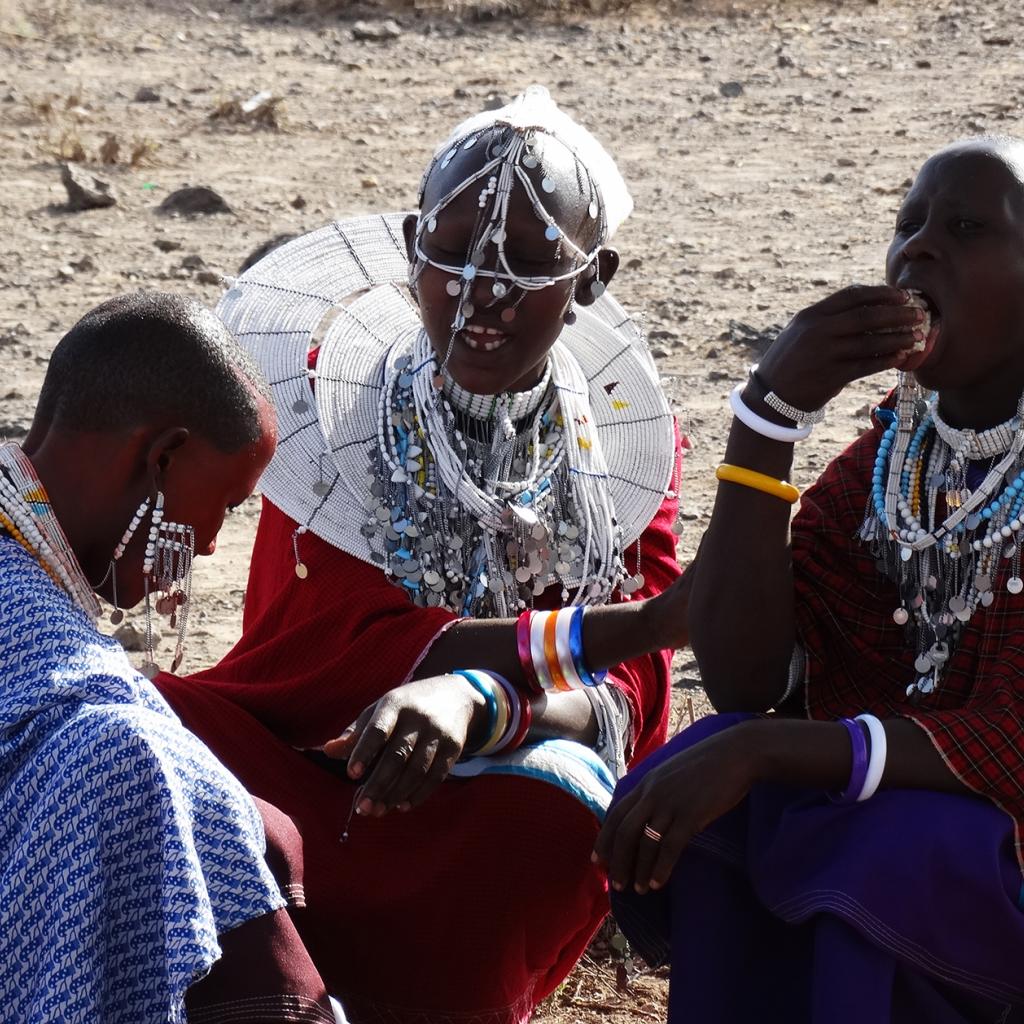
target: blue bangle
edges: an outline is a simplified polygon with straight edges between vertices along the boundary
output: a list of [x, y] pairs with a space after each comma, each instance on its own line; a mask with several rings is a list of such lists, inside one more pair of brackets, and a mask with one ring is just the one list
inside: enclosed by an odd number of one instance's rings
[[498, 713], [497, 698], [491, 686], [480, 679], [477, 670], [456, 669], [452, 674], [461, 676], [469, 681], [473, 686], [485, 699], [488, 711], [487, 737], [493, 736], [497, 722]]
[[602, 684], [607, 674], [606, 669], [592, 674], [584, 661], [582, 630], [584, 610], [583, 606], [575, 609], [570, 625], [569, 636], [569, 643], [570, 653], [577, 673], [586, 686], [594, 686]]
[[837, 795], [833, 794], [831, 798], [834, 802], [845, 803], [851, 803], [856, 802], [864, 787], [869, 765], [867, 740], [863, 728], [859, 722], [846, 718], [838, 720], [846, 729], [850, 738], [852, 750], [852, 760], [850, 777], [845, 789]]

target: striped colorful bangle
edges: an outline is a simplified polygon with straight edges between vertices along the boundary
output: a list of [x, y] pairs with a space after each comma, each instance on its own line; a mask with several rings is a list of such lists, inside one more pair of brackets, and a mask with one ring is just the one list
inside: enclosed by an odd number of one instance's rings
[[526, 609], [517, 619], [516, 630], [517, 650], [526, 685], [529, 691], [533, 693], [541, 693], [543, 689], [535, 669], [531, 647], [531, 625], [535, 612]]
[[520, 727], [523, 706], [525, 702], [513, 685], [502, 676], [489, 670], [488, 674], [504, 693], [509, 707], [509, 716], [504, 732], [495, 745], [489, 748], [488, 754], [493, 755], [511, 750], [514, 738]]
[[571, 688], [563, 672], [557, 650], [556, 636], [559, 611], [547, 613], [544, 625], [544, 656], [546, 660], [548, 671], [553, 681], [555, 691], [566, 691]]
[[492, 732], [485, 743], [475, 752], [475, 756], [488, 756], [494, 752], [507, 733], [511, 712], [509, 701], [505, 692], [496, 681], [493, 675], [488, 672], [478, 672], [480, 676], [487, 680], [494, 693], [498, 711], [497, 718]]
[[521, 714], [517, 730], [511, 737], [509, 742], [504, 748], [504, 752], [510, 753], [522, 746], [532, 725], [533, 709], [532, 702], [524, 696], [521, 700]]
[[481, 673], [472, 670], [456, 669], [453, 674], [458, 675], [466, 679], [485, 699], [488, 711], [488, 721], [487, 730], [488, 740], [483, 744], [484, 748], [493, 739], [499, 713], [497, 695], [490, 680]]

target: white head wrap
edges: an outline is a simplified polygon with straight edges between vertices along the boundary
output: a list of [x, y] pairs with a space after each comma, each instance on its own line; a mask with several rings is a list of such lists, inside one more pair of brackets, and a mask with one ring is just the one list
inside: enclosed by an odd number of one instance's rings
[[633, 209], [633, 201], [624, 180], [611, 156], [589, 131], [577, 123], [557, 106], [547, 89], [540, 85], [533, 85], [499, 110], [481, 112], [463, 121], [435, 151], [435, 157], [424, 176], [421, 191], [438, 158], [456, 147], [464, 140], [492, 126], [506, 125], [518, 131], [535, 130], [552, 136], [572, 151], [587, 170], [599, 192], [604, 206], [607, 232], [602, 242], [608, 241]]

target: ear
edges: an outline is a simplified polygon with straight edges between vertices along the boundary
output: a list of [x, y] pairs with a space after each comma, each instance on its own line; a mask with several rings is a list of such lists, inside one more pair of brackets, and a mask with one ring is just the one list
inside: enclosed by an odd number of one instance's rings
[[173, 461], [180, 455], [180, 451], [190, 437], [190, 431], [184, 427], [171, 427], [160, 431], [151, 438], [145, 450], [145, 457], [147, 474], [159, 487], [159, 483], [166, 474]]
[[406, 247], [407, 257], [411, 265], [415, 259], [415, 246], [416, 230], [418, 222], [418, 216], [412, 213], [408, 213], [403, 220], [402, 229]]
[[600, 281], [606, 288], [619, 268], [619, 255], [616, 249], [610, 248], [602, 248], [598, 253], [596, 261], [587, 273], [583, 274], [577, 283], [575, 299], [578, 305], [586, 306], [591, 304], [596, 300], [591, 287], [596, 281]]

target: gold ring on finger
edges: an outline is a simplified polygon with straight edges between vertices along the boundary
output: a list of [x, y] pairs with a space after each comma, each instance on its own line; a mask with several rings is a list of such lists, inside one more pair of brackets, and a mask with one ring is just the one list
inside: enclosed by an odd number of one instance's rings
[[661, 842], [663, 838], [662, 834], [652, 828], [650, 824], [645, 824], [643, 831], [643, 835], [657, 843]]

